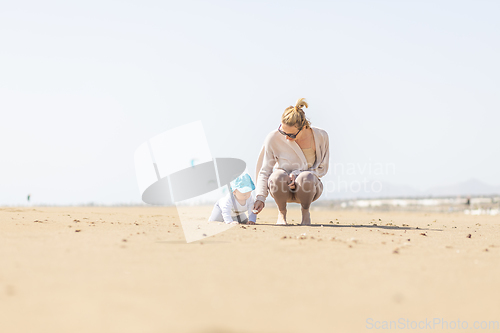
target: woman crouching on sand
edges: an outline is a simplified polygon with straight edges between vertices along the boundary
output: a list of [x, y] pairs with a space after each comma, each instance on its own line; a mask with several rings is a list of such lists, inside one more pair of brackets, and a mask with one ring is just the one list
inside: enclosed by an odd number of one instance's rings
[[253, 210], [258, 213], [263, 209], [265, 200], [269, 192], [274, 199], [279, 209], [277, 224], [286, 224], [287, 202], [301, 203], [302, 219], [302, 225], [310, 225], [311, 221], [309, 209], [312, 202], [319, 198], [323, 190], [323, 185], [320, 178], [327, 173], [329, 160], [329, 141], [327, 131], [311, 126], [302, 108], [309, 106], [303, 97], [297, 101], [296, 105], [286, 108], [281, 118], [281, 123], [277, 130], [271, 132], [266, 138], [257, 163], [257, 176], [256, 199]]

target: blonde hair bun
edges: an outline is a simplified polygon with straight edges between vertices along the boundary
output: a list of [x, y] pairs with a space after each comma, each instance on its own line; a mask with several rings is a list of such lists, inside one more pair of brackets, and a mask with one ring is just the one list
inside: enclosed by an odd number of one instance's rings
[[301, 108], [305, 106], [307, 108], [308, 108], [308, 104], [305, 99], [306, 98], [299, 98], [296, 103], [295, 108], [298, 109], [303, 109]]
[[308, 108], [308, 104], [304, 98], [299, 98], [294, 106], [290, 106], [286, 108], [283, 114], [281, 119], [282, 123], [291, 126], [295, 126], [300, 129], [305, 128], [307, 129], [310, 128], [310, 121], [306, 118], [305, 113], [303, 110], [303, 107]]

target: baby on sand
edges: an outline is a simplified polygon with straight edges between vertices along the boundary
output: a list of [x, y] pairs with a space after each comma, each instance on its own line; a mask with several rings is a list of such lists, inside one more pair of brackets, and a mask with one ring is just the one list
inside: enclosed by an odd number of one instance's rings
[[[254, 201], [251, 192], [256, 188], [250, 176], [246, 173], [243, 174], [230, 183], [231, 193], [221, 199], [215, 204], [211, 215], [208, 221], [213, 221], [224, 222], [228, 224], [232, 223], [236, 224], [240, 223], [255, 224], [256, 219], [256, 215], [253, 211]], [[245, 213], [248, 212], [248, 219]]]

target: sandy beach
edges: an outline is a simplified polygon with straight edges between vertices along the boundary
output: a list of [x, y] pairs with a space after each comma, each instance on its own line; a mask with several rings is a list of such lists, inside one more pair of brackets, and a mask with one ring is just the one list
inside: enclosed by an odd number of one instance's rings
[[[227, 231], [194, 243], [186, 244], [175, 207], [2, 207], [0, 214], [0, 332], [142, 332], [190, 332], [194, 333], [273, 332], [360, 332], [375, 330], [392, 321], [409, 325], [432, 321], [436, 332], [456, 331], [449, 326], [467, 324], [469, 329], [476, 323], [500, 321], [500, 216], [468, 216], [461, 213], [363, 212], [318, 210], [312, 212], [313, 226], [274, 226], [277, 210], [268, 207], [261, 213], [255, 226], [236, 226]], [[290, 210], [289, 223], [300, 222], [300, 210]], [[500, 331], [492, 325], [486, 332]]]

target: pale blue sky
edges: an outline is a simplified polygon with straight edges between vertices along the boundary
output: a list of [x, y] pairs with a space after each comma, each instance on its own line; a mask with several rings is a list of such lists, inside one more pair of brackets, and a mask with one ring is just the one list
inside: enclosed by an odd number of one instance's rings
[[[326, 129], [330, 133], [331, 163], [373, 163], [394, 164], [396, 172], [388, 175], [355, 175], [423, 189], [476, 178], [492, 185], [500, 185], [499, 127], [500, 123], [500, 64], [500, 1], [115, 1], [17, 1], [0, 4], [0, 155], [0, 205], [24, 204], [28, 193], [32, 194], [34, 203], [71, 204], [93, 202], [106, 204], [140, 202], [133, 161], [134, 150], [147, 139], [171, 128], [198, 120], [203, 122], [213, 157], [241, 157], [252, 171], [265, 135], [278, 126], [282, 111], [300, 97], [307, 98], [311, 106], [306, 111], [313, 125]], [[331, 180], [339, 177], [330, 172]]]

